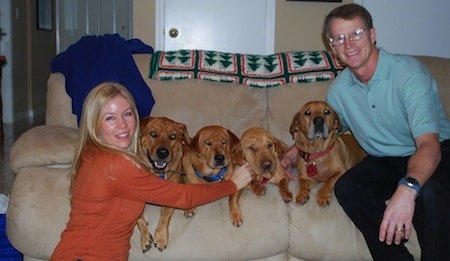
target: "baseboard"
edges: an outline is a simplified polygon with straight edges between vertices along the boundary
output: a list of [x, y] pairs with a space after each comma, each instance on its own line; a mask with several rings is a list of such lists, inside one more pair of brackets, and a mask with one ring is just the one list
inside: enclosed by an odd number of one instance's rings
[[34, 109], [25, 111], [19, 113], [15, 113], [13, 117], [12, 121], [7, 121], [5, 118], [3, 122], [6, 123], [11, 123], [19, 121], [24, 120], [35, 117], [39, 115], [41, 115], [45, 114], [46, 110], [46, 108], [45, 106]]

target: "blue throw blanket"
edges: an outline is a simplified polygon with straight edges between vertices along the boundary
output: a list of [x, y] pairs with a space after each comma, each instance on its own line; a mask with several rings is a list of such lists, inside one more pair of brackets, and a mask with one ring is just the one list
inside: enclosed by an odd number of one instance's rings
[[121, 37], [117, 34], [108, 34], [101, 36], [84, 36], [77, 42], [69, 47], [66, 51], [61, 53], [54, 58], [51, 63], [51, 68], [52, 72], [60, 72], [65, 76], [66, 82], [66, 90], [68, 94], [72, 99], [72, 112], [77, 115], [78, 124], [81, 116], [83, 103], [88, 93], [97, 85], [105, 81], [113, 81], [118, 82], [127, 87], [134, 97], [137, 107], [140, 116], [148, 116], [154, 104], [154, 99], [149, 88], [140, 74], [131, 53], [153, 53], [153, 48], [145, 44], [138, 39], [126, 40]]

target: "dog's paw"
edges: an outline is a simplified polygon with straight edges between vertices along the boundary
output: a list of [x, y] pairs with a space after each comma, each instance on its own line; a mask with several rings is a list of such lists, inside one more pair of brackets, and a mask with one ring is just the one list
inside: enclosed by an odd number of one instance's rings
[[301, 204], [299, 205], [303, 205], [306, 204], [309, 200], [310, 199], [309, 194], [303, 193], [299, 193], [296, 198], [296, 203]]
[[197, 212], [195, 208], [194, 209], [186, 210], [184, 211], [184, 215], [186, 218], [190, 218], [196, 215]]
[[293, 198], [293, 194], [291, 192], [287, 191], [280, 191], [281, 196], [285, 203], [289, 203], [292, 202]]
[[144, 253], [151, 249], [153, 242], [153, 238], [151, 234], [150, 233], [146, 233], [141, 235], [141, 248], [143, 252]]
[[243, 224], [243, 215], [239, 212], [240, 213], [234, 212], [236, 213], [230, 213], [230, 218], [233, 225], [233, 226], [238, 227], [242, 226]]
[[324, 207], [328, 206], [330, 204], [331, 200], [331, 193], [320, 191], [319, 191], [316, 199], [319, 206]]
[[252, 192], [256, 195], [260, 197], [261, 196], [265, 195], [266, 191], [266, 187], [263, 185], [259, 183], [251, 183], [250, 186]]
[[161, 252], [166, 248], [168, 244], [168, 240], [169, 234], [167, 230], [159, 229], [157, 229], [155, 233], [155, 247]]

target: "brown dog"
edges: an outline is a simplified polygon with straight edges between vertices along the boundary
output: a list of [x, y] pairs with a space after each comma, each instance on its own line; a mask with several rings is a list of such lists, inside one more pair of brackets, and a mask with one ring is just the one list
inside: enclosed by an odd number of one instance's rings
[[[191, 140], [189, 150], [183, 158], [183, 164], [186, 174], [186, 183], [197, 184], [213, 182], [218, 182], [229, 179], [234, 169], [236, 161], [232, 150], [239, 144], [239, 138], [231, 131], [221, 126], [212, 125], [201, 128]], [[232, 224], [237, 227], [243, 225], [243, 216], [239, 204], [239, 200], [242, 189], [229, 197], [229, 211]], [[185, 216], [190, 217], [194, 216], [197, 210], [194, 208], [185, 211]]]
[[295, 201], [301, 204], [305, 204], [309, 199], [310, 188], [313, 183], [324, 183], [317, 195], [317, 199], [318, 205], [323, 206], [329, 205], [332, 191], [336, 182], [346, 171], [364, 158], [365, 154], [352, 135], [338, 135], [341, 130], [341, 125], [337, 114], [330, 105], [322, 101], [312, 101], [303, 105], [299, 111], [294, 116], [290, 128], [290, 132], [295, 141], [295, 145], [299, 152], [297, 167], [299, 174], [299, 179], [300, 189]]
[[[175, 182], [181, 183], [183, 180], [182, 158], [185, 150], [189, 143], [189, 136], [185, 124], [174, 121], [164, 117], [147, 117], [140, 120], [140, 131], [139, 138], [140, 144], [139, 153], [140, 157], [144, 160], [157, 176]], [[152, 242], [161, 251], [167, 247], [169, 234], [168, 228], [174, 209], [167, 207], [162, 207], [159, 222], [155, 232], [155, 238], [153, 239], [148, 229], [148, 224], [143, 215], [138, 219], [138, 226], [141, 232], [141, 246], [144, 253], [151, 248]]]
[[256, 127], [252, 127], [245, 131], [240, 138], [240, 152], [245, 161], [249, 162], [253, 174], [253, 178], [249, 186], [252, 192], [259, 196], [265, 195], [266, 189], [265, 183], [269, 182], [278, 185], [281, 196], [286, 203], [291, 202], [294, 197], [288, 188], [289, 179], [281, 165], [280, 160], [285, 151], [288, 149], [288, 146], [283, 142], [264, 129]]

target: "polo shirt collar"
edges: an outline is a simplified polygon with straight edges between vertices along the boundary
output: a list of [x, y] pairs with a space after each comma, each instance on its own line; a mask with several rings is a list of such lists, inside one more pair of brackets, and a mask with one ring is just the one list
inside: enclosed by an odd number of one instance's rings
[[[373, 81], [377, 82], [381, 80], [388, 79], [390, 74], [390, 67], [392, 58], [392, 54], [386, 52], [383, 48], [379, 48], [379, 55], [375, 72], [371, 79], [369, 81], [368, 85], [370, 86]], [[367, 86], [363, 83], [349, 70], [350, 75], [349, 80], [349, 86], [355, 86], [353, 87], [362, 86]]]

